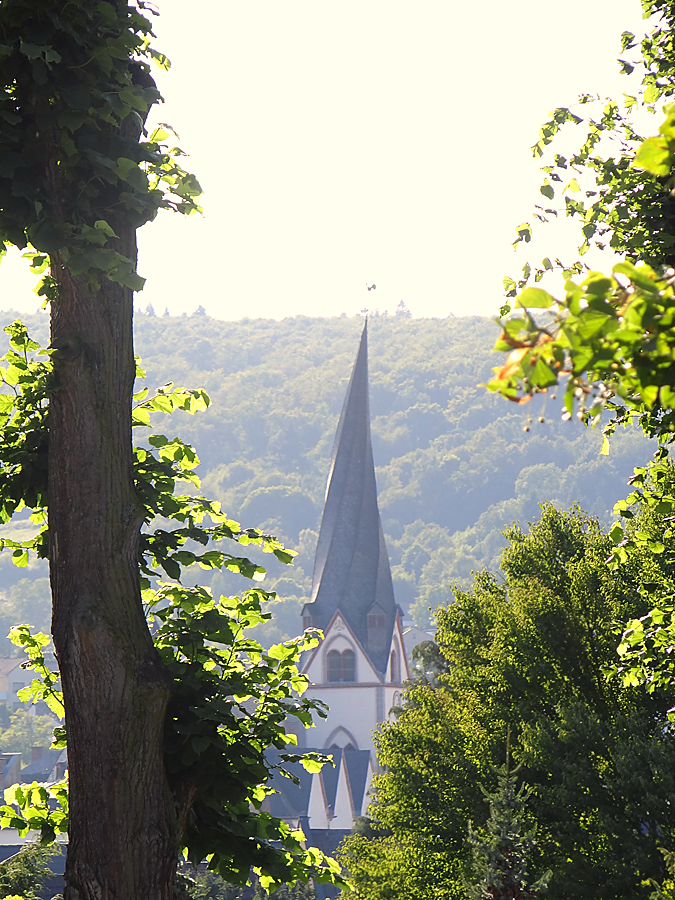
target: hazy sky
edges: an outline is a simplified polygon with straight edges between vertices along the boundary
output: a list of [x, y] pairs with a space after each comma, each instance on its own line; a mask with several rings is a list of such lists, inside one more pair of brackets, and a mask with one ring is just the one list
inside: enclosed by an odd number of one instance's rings
[[[643, 28], [639, 0], [522, 0], [456, 4], [448, 0], [195, 0], [157, 0], [156, 45], [173, 60], [172, 72], [156, 74], [166, 101], [154, 118], [174, 125], [204, 190], [204, 218], [163, 215], [140, 231], [140, 272], [149, 279], [136, 303], [177, 314], [193, 312], [200, 304], [215, 318], [353, 314], [364, 307], [394, 310], [401, 299], [418, 316], [494, 314], [502, 301], [501, 278], [522, 266], [511, 247], [515, 225], [528, 218], [541, 180], [529, 149], [551, 108], [573, 104], [582, 90], [619, 96], [631, 86], [617, 71], [620, 32]], [[0, 307], [30, 311], [36, 309], [31, 280], [11, 258], [0, 266]], [[559, 240], [548, 239], [531, 258], [563, 253]]]

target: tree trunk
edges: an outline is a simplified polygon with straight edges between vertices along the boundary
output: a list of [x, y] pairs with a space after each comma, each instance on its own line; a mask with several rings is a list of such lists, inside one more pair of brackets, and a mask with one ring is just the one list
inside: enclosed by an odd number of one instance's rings
[[[134, 374], [131, 291], [107, 281], [93, 291], [86, 278], [75, 279], [56, 256], [52, 272], [59, 285], [60, 299], [52, 305], [51, 336], [55, 351], [55, 387], [50, 399], [49, 496], [50, 574], [53, 599], [53, 636], [64, 691], [70, 780], [70, 837], [65, 876], [64, 900], [169, 900], [178, 853], [174, 804], [165, 776], [162, 749], [164, 718], [170, 687], [150, 637], [139, 596], [138, 539], [142, 517], [132, 478], [131, 409]], [[135, 230], [122, 226], [117, 250], [136, 260]]]

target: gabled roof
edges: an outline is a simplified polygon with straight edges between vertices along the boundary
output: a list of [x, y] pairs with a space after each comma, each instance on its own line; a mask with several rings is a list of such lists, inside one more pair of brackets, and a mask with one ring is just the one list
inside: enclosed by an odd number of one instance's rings
[[66, 759], [66, 752], [62, 749], [47, 749], [43, 755], [23, 768], [21, 772], [22, 780], [28, 783], [32, 781], [44, 782], [48, 781], [58, 762]]
[[312, 775], [306, 771], [300, 763], [281, 762], [279, 750], [269, 749], [266, 754], [267, 761], [274, 765], [281, 765], [298, 779], [298, 784], [294, 784], [292, 780], [282, 775], [278, 770], [274, 771], [270, 783], [277, 793], [269, 795], [269, 812], [273, 815], [283, 819], [296, 819], [307, 815], [312, 779]]
[[[367, 329], [366, 322], [337, 429], [315, 562], [311, 600], [304, 608], [303, 615], [311, 615], [313, 625], [324, 630], [338, 609], [366, 650], [375, 668], [382, 673], [386, 668], [396, 614], [391, 572], [379, 513], [371, 439], [368, 388]], [[380, 607], [384, 616], [384, 623], [375, 640], [368, 630], [368, 612], [375, 603]]]
[[358, 811], [362, 809], [364, 805], [364, 795], [369, 771], [371, 754], [369, 750], [345, 750], [343, 753], [343, 764], [346, 769], [354, 809]]
[[12, 672], [24, 662], [25, 657], [2, 658], [0, 660], [0, 676], [6, 675]]
[[4, 752], [0, 754], [0, 779], [3, 779], [8, 776], [13, 766], [17, 763], [17, 758], [20, 764], [21, 753], [16, 752]]
[[333, 765], [327, 764], [323, 766], [320, 772], [320, 777], [323, 789], [326, 807], [331, 810], [335, 809], [337, 789], [340, 771], [341, 761], [343, 751], [341, 749], [331, 748], [330, 751], [333, 761]]
[[[341, 629], [343, 623], [350, 638], [349, 639], [358, 651], [363, 654], [370, 668], [369, 677], [364, 677], [363, 670], [358, 678], [359, 682], [374, 680], [384, 680], [381, 673], [374, 667], [371, 655], [350, 626], [338, 608], [333, 614], [328, 623], [321, 628], [328, 640], [311, 650], [307, 651], [302, 663], [302, 671], [308, 674], [315, 659], [320, 656], [325, 647], [330, 647], [330, 636], [335, 632], [344, 635]], [[313, 683], [321, 683], [323, 678], [313, 673]], [[333, 686], [343, 686], [345, 682], [335, 682]], [[311, 609], [307, 603], [304, 610]]]

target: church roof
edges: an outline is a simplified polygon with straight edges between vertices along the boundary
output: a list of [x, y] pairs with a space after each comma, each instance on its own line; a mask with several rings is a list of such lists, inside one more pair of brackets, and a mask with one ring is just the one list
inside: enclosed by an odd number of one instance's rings
[[313, 625], [325, 630], [333, 616], [338, 610], [368, 653], [375, 668], [382, 673], [386, 670], [397, 609], [394, 597], [389, 561], [379, 514], [370, 428], [366, 322], [349, 384], [336, 435], [315, 561], [311, 600], [305, 607], [302, 615], [311, 615]]
[[[269, 812], [276, 817], [284, 819], [298, 819], [307, 816], [313, 775], [307, 772], [299, 762], [292, 762], [282, 761], [280, 752], [271, 748], [266, 753], [267, 762], [275, 766], [270, 783], [276, 792], [268, 797]], [[280, 764], [297, 779], [297, 783], [282, 775], [278, 768]]]
[[347, 771], [347, 776], [349, 781], [351, 794], [355, 809], [360, 809], [364, 807], [364, 797], [368, 775], [371, 755], [369, 750], [352, 750], [343, 750], [343, 764]]

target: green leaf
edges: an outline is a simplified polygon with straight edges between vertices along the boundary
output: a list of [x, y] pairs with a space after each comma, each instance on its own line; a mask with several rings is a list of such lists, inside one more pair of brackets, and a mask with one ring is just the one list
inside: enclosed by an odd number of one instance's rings
[[[152, 60], [157, 66], [165, 71], [169, 70], [171, 66], [171, 63], [168, 57], [152, 48], [148, 48], [148, 52]], [[150, 139], [154, 141], [154, 138]]]
[[635, 157], [633, 165], [644, 169], [654, 175], [661, 176], [667, 176], [670, 171], [672, 163], [672, 153], [669, 142], [662, 136], [647, 138], [641, 145]]
[[148, 179], [146, 175], [133, 160], [123, 157], [118, 157], [115, 169], [117, 175], [136, 189], [143, 191], [147, 190], [148, 184]]
[[148, 427], [150, 426], [150, 419], [148, 411], [142, 407], [138, 407], [132, 411], [132, 423], [135, 427], [138, 425]]
[[521, 223], [516, 229], [518, 235], [516, 241], [514, 242], [514, 246], [521, 241], [530, 242], [532, 235], [531, 226], [527, 223]]
[[541, 358], [537, 358], [536, 362], [533, 368], [530, 376], [533, 383], [541, 388], [551, 386], [557, 384], [557, 376], [553, 371]]
[[616, 544], [623, 540], [624, 536], [624, 532], [620, 522], [615, 522], [612, 526], [610, 530], [609, 535], [612, 541]]
[[12, 562], [18, 567], [26, 567], [28, 564], [28, 551], [25, 549], [15, 549], [12, 554]]
[[101, 231], [108, 237], [117, 238], [117, 236], [111, 226], [104, 220], [100, 219], [94, 223], [94, 228]]
[[546, 291], [540, 288], [530, 287], [526, 287], [516, 299], [516, 306], [523, 308], [549, 308], [555, 305], [556, 301], [554, 297]]

